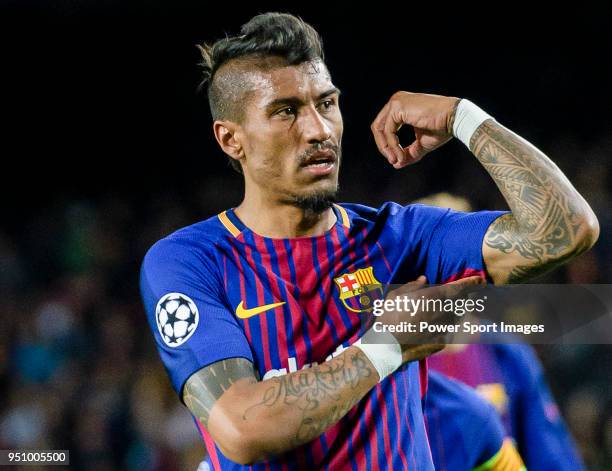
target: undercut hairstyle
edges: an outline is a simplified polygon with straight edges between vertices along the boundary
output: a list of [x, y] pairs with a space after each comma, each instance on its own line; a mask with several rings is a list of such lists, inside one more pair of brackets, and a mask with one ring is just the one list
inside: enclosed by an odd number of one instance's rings
[[[253, 85], [249, 78], [249, 72], [256, 70], [268, 70], [273, 67], [298, 65], [307, 62], [324, 61], [324, 56], [321, 38], [314, 28], [300, 18], [290, 14], [269, 12], [255, 16], [241, 27], [240, 35], [227, 37], [210, 44], [205, 43], [198, 45], [202, 58], [203, 79], [198, 89], [206, 90], [213, 120], [225, 120], [241, 123], [245, 116], [244, 109]], [[230, 163], [235, 170], [242, 174], [239, 162], [230, 157]]]

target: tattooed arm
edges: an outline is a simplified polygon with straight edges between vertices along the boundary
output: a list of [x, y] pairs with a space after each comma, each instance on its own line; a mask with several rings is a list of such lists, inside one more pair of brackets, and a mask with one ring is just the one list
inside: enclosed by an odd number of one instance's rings
[[379, 380], [378, 374], [363, 352], [358, 347], [350, 347], [331, 360], [313, 367], [263, 381], [258, 380], [252, 364], [246, 359], [234, 358], [221, 361], [208, 366], [193, 374], [187, 381], [183, 391], [183, 398], [186, 405], [208, 431], [226, 457], [239, 463], [249, 464], [286, 451], [313, 440], [341, 419]]
[[[189, 377], [183, 389], [183, 400], [193, 414], [209, 432], [226, 457], [238, 463], [247, 464], [293, 449], [316, 438], [335, 424], [380, 381], [379, 373], [360, 347], [350, 346], [337, 356], [321, 364], [292, 373], [260, 381], [250, 361], [242, 358], [233, 358], [217, 362], [201, 369]], [[483, 282], [481, 278], [473, 276], [435, 287], [428, 286], [423, 276], [390, 292], [388, 297], [403, 296], [425, 297], [448, 299], [461, 296]], [[402, 363], [420, 360], [444, 347], [444, 335], [426, 330], [418, 334], [395, 335], [402, 352]], [[377, 321], [396, 324], [409, 318], [413, 322], [433, 319], [430, 312], [417, 310], [408, 314], [402, 310]], [[448, 316], [455, 316], [447, 312], [435, 317], [439, 322], [449, 322]], [[379, 335], [373, 334], [370, 342], [383, 341]]]
[[485, 236], [483, 244], [483, 257], [489, 273], [496, 284], [520, 282], [548, 270], [589, 249], [597, 239], [599, 231], [597, 220], [588, 204], [554, 163], [543, 153], [526, 141], [493, 120], [486, 120], [474, 133], [470, 141], [470, 149], [491, 176], [502, 193], [513, 212], [499, 218], [491, 224]]
[[[541, 152], [522, 138], [492, 120], [485, 120], [471, 136], [469, 148], [491, 176], [503, 194], [512, 212], [495, 220], [486, 233], [483, 245], [483, 258], [489, 273], [496, 284], [520, 282], [556, 266], [589, 249], [598, 238], [599, 230], [597, 219], [590, 207], [555, 164]], [[374, 120], [371, 128], [380, 151], [395, 168], [401, 168], [417, 161], [452, 138], [453, 122], [459, 99], [455, 98], [405, 92], [396, 92]], [[413, 126], [416, 140], [406, 148], [401, 146], [397, 132], [404, 123]]]

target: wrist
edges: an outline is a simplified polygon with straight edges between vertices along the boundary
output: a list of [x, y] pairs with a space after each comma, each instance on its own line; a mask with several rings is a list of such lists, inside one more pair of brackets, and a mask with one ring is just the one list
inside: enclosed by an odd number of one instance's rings
[[458, 106], [462, 99], [460, 98], [456, 98], [453, 106], [452, 109], [449, 114], [447, 120], [447, 132], [450, 136], [454, 136], [453, 129], [455, 119]]
[[361, 350], [370, 361], [378, 373], [380, 383], [389, 375], [399, 368], [403, 362], [403, 357], [401, 347], [395, 337], [389, 333], [376, 333], [370, 329], [358, 340], [353, 345]]
[[458, 139], [469, 148], [470, 140], [474, 133], [483, 122], [493, 118], [472, 102], [466, 99], [462, 99], [457, 102], [452, 119], [452, 135]]

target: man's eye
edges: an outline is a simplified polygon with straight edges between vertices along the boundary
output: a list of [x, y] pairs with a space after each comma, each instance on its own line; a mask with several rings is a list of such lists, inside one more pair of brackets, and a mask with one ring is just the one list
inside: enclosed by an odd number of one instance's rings
[[277, 114], [284, 116], [291, 116], [296, 114], [296, 109], [293, 107], [287, 107], [278, 111]]
[[333, 106], [335, 104], [334, 101], [334, 100], [329, 99], [331, 100], [326, 100], [322, 102], [320, 106], [325, 110], [327, 110]]

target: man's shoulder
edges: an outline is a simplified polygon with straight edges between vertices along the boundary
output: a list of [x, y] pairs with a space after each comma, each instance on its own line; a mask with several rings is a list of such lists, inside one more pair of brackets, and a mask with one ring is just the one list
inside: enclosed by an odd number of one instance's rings
[[149, 248], [144, 258], [145, 262], [152, 259], [167, 258], [180, 259], [203, 258], [213, 258], [215, 246], [222, 240], [226, 230], [220, 221], [217, 214], [207, 219], [181, 228], [160, 239]]
[[370, 220], [372, 221], [376, 219], [398, 217], [414, 217], [418, 218], [422, 217], [426, 218], [440, 216], [448, 212], [448, 209], [429, 206], [418, 203], [404, 205], [391, 201], [387, 201], [377, 207], [373, 207], [362, 204], [354, 203], [339, 203], [339, 206], [345, 209], [351, 218]]
[[346, 210], [351, 224], [355, 228], [370, 226], [378, 227], [382, 231], [390, 231], [404, 237], [409, 233], [417, 237], [421, 234], [431, 232], [450, 210], [446, 208], [433, 207], [417, 203], [404, 205], [390, 201], [386, 201], [378, 207], [372, 207], [360, 204], [350, 203], [341, 203], [340, 206]]

